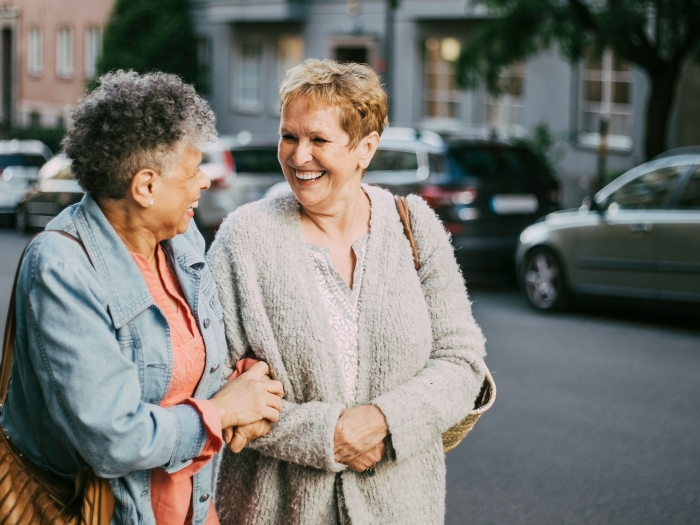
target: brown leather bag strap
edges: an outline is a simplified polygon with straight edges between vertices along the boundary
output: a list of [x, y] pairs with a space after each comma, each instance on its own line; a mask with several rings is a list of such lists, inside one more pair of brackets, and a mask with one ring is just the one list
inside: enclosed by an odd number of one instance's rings
[[414, 265], [417, 272], [420, 268], [420, 262], [419, 262], [417, 246], [415, 240], [411, 227], [410, 220], [410, 211], [407, 199], [405, 196], [394, 195], [397, 210], [404, 228], [404, 232], [411, 246], [413, 254]]
[[47, 232], [53, 232], [58, 233], [76, 242], [80, 245], [92, 264], [92, 262], [82, 242], [77, 238], [61, 230], [45, 230], [45, 232], [41, 232], [32, 237], [25, 247], [18, 263], [14, 279], [4, 332], [2, 356], [2, 361], [0, 365], [0, 414], [2, 413], [8, 392], [14, 351], [14, 344], [16, 336], [16, 298], [17, 284], [22, 264], [26, 253], [29, 247], [36, 237]]

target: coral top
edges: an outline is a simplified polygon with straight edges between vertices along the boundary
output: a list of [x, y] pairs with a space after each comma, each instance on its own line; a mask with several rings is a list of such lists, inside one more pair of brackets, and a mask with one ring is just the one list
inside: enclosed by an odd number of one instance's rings
[[[206, 400], [192, 398], [205, 368], [205, 345], [195, 320], [183, 296], [178, 280], [169, 268], [165, 254], [158, 244], [156, 251], [157, 263], [161, 276], [155, 273], [143, 255], [130, 252], [143, 276], [156, 304], [166, 316], [170, 327], [173, 358], [173, 371], [169, 389], [160, 405], [165, 408], [184, 403], [190, 405], [200, 414], [208, 438], [200, 455], [194, 458], [192, 463], [180, 471], [170, 474], [159, 468], [151, 470], [151, 502], [157, 525], [189, 525], [192, 521], [192, 509], [193, 477], [220, 449], [223, 443], [221, 425], [218, 412], [212, 403]], [[219, 521], [212, 501], [205, 525], [219, 525]]]

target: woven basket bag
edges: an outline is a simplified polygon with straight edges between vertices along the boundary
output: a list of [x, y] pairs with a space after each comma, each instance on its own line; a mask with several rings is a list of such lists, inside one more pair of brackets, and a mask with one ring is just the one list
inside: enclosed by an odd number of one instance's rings
[[[0, 523], [10, 525], [109, 525], [114, 510], [114, 498], [108, 481], [95, 475], [90, 467], [83, 467], [78, 473], [74, 484], [39, 468], [21, 453], [11, 441], [6, 430], [0, 426]], [[0, 368], [0, 415], [5, 403], [9, 388], [16, 330], [16, 288], [20, 269], [24, 256], [23, 252], [17, 268], [4, 332], [2, 362]], [[47, 230], [59, 233], [82, 245], [78, 239], [64, 232], [56, 230]]]
[[[487, 368], [486, 371], [485, 379], [475, 403], [475, 406], [461, 422], [447, 430], [442, 436], [444, 452], [447, 453], [457, 446], [471, 430], [483, 413], [490, 409], [494, 403], [496, 398], [496, 385], [490, 372]], [[395, 196], [397, 210], [404, 228], [404, 232], [412, 248], [414, 263], [417, 272], [420, 268], [417, 247], [410, 223], [410, 215], [408, 203], [406, 197], [400, 196]]]

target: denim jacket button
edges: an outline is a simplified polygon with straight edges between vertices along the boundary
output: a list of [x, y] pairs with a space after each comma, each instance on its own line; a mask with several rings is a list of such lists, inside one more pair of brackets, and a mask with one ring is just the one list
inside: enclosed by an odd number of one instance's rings
[[210, 319], [208, 318], [207, 317], [204, 321], [204, 328], [207, 329], [210, 325]]
[[209, 498], [210, 497], [209, 494], [205, 494], [200, 497], [200, 502], [206, 502]]
[[210, 373], [212, 374], [216, 372], [219, 368], [219, 365], [217, 364], [210, 369]]

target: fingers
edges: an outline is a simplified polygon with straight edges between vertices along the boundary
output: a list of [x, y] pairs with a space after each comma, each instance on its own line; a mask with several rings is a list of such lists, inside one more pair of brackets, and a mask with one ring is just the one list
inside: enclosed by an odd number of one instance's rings
[[279, 421], [280, 415], [279, 411], [275, 409], [270, 407], [266, 407], [263, 411], [263, 418], [273, 423], [275, 423]]
[[268, 364], [263, 361], [260, 361], [256, 363], [246, 372], [243, 374], [250, 374], [250, 377], [261, 379], [265, 376], [270, 374], [270, 370]]
[[234, 435], [234, 429], [233, 427], [230, 427], [223, 429], [222, 435], [224, 443], [230, 443]]
[[248, 443], [247, 438], [241, 433], [235, 433], [232, 438], [228, 445], [229, 449], [234, 453], [238, 454], [243, 450]]
[[284, 392], [282, 383], [280, 381], [272, 380], [266, 383], [266, 387], [269, 392], [281, 398], [284, 396]]

